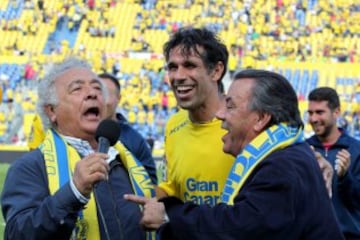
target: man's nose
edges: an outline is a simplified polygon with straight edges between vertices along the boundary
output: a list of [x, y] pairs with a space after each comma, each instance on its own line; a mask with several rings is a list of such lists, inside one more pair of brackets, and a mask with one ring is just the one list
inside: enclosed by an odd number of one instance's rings
[[179, 67], [174, 71], [172, 75], [172, 79], [177, 80], [182, 80], [186, 78], [185, 70], [184, 68], [180, 66], [181, 67]]
[[96, 99], [98, 97], [98, 93], [99, 91], [91, 87], [90, 86], [87, 90], [86, 94], [86, 98], [89, 99]]
[[319, 121], [318, 120], [318, 116], [317, 118], [316, 114], [313, 114], [308, 116], [308, 121], [312, 123], [315, 122]]
[[215, 114], [216, 118], [222, 120], [224, 120], [224, 116], [225, 114], [223, 106], [221, 106], [217, 111]]

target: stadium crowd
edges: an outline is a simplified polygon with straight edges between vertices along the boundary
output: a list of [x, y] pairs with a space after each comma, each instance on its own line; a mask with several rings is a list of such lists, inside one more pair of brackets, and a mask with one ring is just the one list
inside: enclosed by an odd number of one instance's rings
[[[178, 0], [166, 1], [146, 0], [142, 1], [130, 0], [75, 0], [57, 1], [35, 0], [10, 0], [1, 2], [0, 11], [0, 34], [7, 37], [0, 44], [0, 83], [3, 90], [3, 102], [0, 108], [0, 143], [24, 145], [31, 131], [31, 120], [36, 111], [35, 107], [37, 100], [36, 85], [40, 81], [49, 62], [60, 60], [69, 55], [77, 55], [86, 59], [92, 63], [95, 72], [110, 72], [119, 78], [123, 99], [119, 104], [119, 110], [126, 116], [128, 121], [146, 138], [155, 139], [155, 149], [162, 149], [165, 124], [169, 116], [177, 110], [176, 102], [167, 81], [161, 47], [170, 33], [176, 32], [179, 27], [188, 25], [205, 26], [219, 33], [230, 52], [227, 80], [238, 69], [253, 67], [264, 67], [269, 68], [276, 62], [295, 62], [300, 66], [306, 63], [323, 63], [330, 64], [347, 62], [353, 64], [360, 64], [360, 24], [360, 2], [349, 0], [322, 1], [314, 0], [279, 0], [275, 1], [255, 0], [232, 1], [214, 0]], [[344, 117], [338, 121], [351, 132], [360, 134], [360, 120], [356, 107], [344, 111]], [[73, 43], [68, 39], [63, 39], [54, 33], [60, 30], [69, 34], [78, 34]], [[358, 102], [356, 93], [360, 93], [353, 84], [353, 93], [347, 102]], [[354, 79], [354, 84], [360, 79], [358, 74]], [[123, 16], [119, 15], [126, 12], [133, 14]], [[126, 22], [120, 22], [130, 15]], [[277, 67], [278, 72], [285, 70]]]

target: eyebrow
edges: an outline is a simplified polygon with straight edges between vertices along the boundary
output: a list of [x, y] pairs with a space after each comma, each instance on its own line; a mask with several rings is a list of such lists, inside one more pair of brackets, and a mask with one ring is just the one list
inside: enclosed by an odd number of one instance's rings
[[174, 63], [175, 62], [170, 62], [165, 66], [168, 68], [175, 66], [179, 65]]
[[94, 78], [91, 80], [91, 84], [93, 83], [97, 83], [101, 85], [102, 85], [101, 81], [102, 80], [98, 78]]
[[320, 109], [322, 110], [310, 110], [309, 108], [308, 112], [317, 112], [315, 113], [321, 112], [325, 112], [325, 110]]
[[[198, 65], [198, 63], [194, 58], [188, 57], [186, 58], [185, 59], [185, 60], [179, 63], [177, 63], [170, 61], [167, 65], [167, 66], [171, 66], [186, 65], [192, 64], [193, 65]], [[201, 57], [200, 60], [202, 60]]]
[[[71, 89], [73, 86], [78, 84], [79, 85], [86, 83], [84, 82], [86, 81], [82, 79], [78, 79], [74, 81], [73, 81], [69, 84], [68, 89]], [[96, 83], [100, 85], [101, 85], [100, 80], [96, 78], [93, 78], [90, 82], [90, 84]]]

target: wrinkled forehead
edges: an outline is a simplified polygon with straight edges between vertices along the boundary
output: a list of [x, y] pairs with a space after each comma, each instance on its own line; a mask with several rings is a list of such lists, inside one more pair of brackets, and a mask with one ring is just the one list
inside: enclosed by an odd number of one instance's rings
[[308, 107], [312, 109], [330, 109], [329, 104], [330, 103], [326, 100], [312, 100], [308, 101]]
[[100, 83], [101, 82], [97, 75], [91, 70], [86, 68], [78, 67], [74, 67], [76, 68], [71, 68], [64, 71], [60, 73], [55, 77], [55, 81], [57, 85], [68, 85], [76, 83]]
[[198, 45], [187, 45], [181, 44], [179, 45], [178, 45], [170, 51], [170, 55], [175, 53], [178, 54], [182, 55], [184, 58], [197, 57], [202, 57], [204, 50], [204, 49], [202, 46]]

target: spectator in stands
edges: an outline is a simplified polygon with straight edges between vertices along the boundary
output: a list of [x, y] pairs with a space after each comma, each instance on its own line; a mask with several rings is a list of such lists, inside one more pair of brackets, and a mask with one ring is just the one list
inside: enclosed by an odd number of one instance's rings
[[27, 82], [34, 80], [36, 77], [36, 72], [34, 68], [31, 63], [27, 63], [26, 65], [25, 63], [24, 74], [24, 79], [26, 83], [27, 84], [29, 83]]
[[99, 123], [105, 116], [105, 104], [104, 100], [105, 88], [98, 76], [93, 72], [87, 62], [74, 58], [69, 58], [60, 63], [53, 66], [41, 81], [38, 89], [39, 99], [38, 105], [42, 120], [49, 129], [46, 133], [46, 137], [41, 147], [26, 154], [12, 164], [7, 174], [1, 200], [3, 215], [6, 220], [5, 239], [114, 239], [134, 239], [145, 240], [148, 233], [142, 230], [138, 224], [141, 216], [140, 208], [135, 204], [130, 204], [122, 198], [123, 194], [129, 192], [150, 197], [155, 193], [153, 186], [156, 176], [146, 172], [144, 166], [131, 155], [120, 141], [110, 148], [107, 154], [97, 152], [98, 144], [95, 138], [95, 133]]
[[[224, 151], [236, 157], [223, 190], [220, 203], [212, 207], [206, 204], [197, 205], [192, 202], [184, 202], [174, 197], [165, 198], [158, 201], [132, 195], [124, 195], [126, 199], [145, 205], [141, 222], [148, 228], [159, 228], [160, 239], [254, 239], [258, 240], [285, 239], [301, 239], [314, 240], [343, 239], [315, 157], [303, 136], [303, 125], [298, 108], [297, 95], [288, 80], [276, 73], [260, 70], [249, 69], [236, 73], [225, 100], [225, 104], [221, 105], [216, 114], [217, 118], [222, 119], [222, 127], [228, 131], [222, 138]], [[201, 184], [201, 188], [207, 188], [212, 186]]]
[[112, 66], [112, 73], [115, 77], [119, 78], [117, 77], [121, 76], [121, 64], [119, 60], [120, 59], [116, 59], [113, 65]]
[[87, 0], [86, 2], [88, 7], [90, 10], [94, 10], [96, 5], [95, 0]]
[[360, 239], [360, 142], [350, 136], [342, 129], [337, 127], [337, 119], [340, 115], [340, 103], [338, 94], [334, 89], [327, 87], [320, 87], [311, 91], [308, 97], [308, 119], [313, 129], [315, 135], [306, 140], [311, 145], [327, 159], [334, 168], [335, 172], [332, 184], [332, 200], [340, 225], [341, 229], [347, 240]]
[[6, 117], [6, 119], [8, 127], [6, 133], [2, 136], [0, 137], [0, 141], [4, 143], [13, 144], [11, 143], [16, 143], [19, 138], [18, 134], [23, 124], [24, 114], [23, 110], [20, 104], [12, 97], [11, 97], [7, 99], [6, 104], [3, 109], [4, 114]]
[[[160, 183], [157, 193], [159, 197], [164, 196], [175, 196], [185, 201], [192, 201], [196, 203], [207, 203], [213, 205], [217, 203], [228, 174], [233, 162], [233, 156], [226, 154], [222, 151], [221, 137], [226, 133], [221, 127], [221, 121], [215, 118], [216, 111], [223, 102], [223, 94], [222, 79], [226, 72], [228, 57], [228, 52], [225, 45], [220, 41], [214, 33], [204, 28], [182, 28], [172, 36], [164, 46], [164, 55], [166, 59], [170, 84], [179, 106], [183, 109], [171, 116], [166, 125], [165, 136], [165, 156], [167, 163], [167, 180]], [[200, 183], [205, 183], [212, 187], [205, 190], [197, 187]]]
[[44, 9], [44, 0], [39, 0], [37, 1], [38, 9], [41, 11], [45, 10]]
[[106, 110], [107, 108], [106, 118], [108, 118], [119, 122], [120, 128], [120, 140], [126, 147], [144, 166], [147, 171], [152, 177], [153, 183], [157, 183], [156, 174], [156, 167], [152, 155], [151, 149], [148, 143], [141, 134], [131, 127], [124, 116], [120, 113], [116, 111], [119, 103], [121, 99], [121, 88], [118, 79], [114, 76], [108, 73], [102, 73], [98, 75], [104, 83], [108, 91], [108, 98], [106, 101]]
[[33, 150], [37, 148], [38, 148], [45, 138], [45, 132], [44, 127], [39, 114], [35, 114], [31, 127], [31, 128], [28, 141], [27, 143], [29, 150]]

